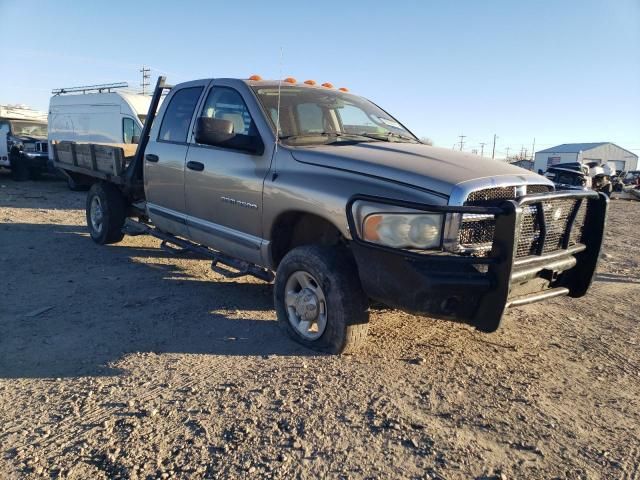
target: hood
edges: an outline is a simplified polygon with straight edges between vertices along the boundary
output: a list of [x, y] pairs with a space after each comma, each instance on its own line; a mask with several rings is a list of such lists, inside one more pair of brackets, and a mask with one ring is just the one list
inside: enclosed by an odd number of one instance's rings
[[551, 184], [547, 179], [527, 170], [505, 162], [488, 159], [479, 156], [421, 144], [381, 142], [367, 142], [352, 144], [339, 144], [303, 147], [291, 147], [291, 152], [294, 158], [301, 162], [329, 168], [334, 168], [381, 178], [449, 195], [455, 185], [472, 180], [487, 178], [494, 180], [502, 176], [516, 177], [515, 184], [519, 180], [531, 182], [532, 177], [536, 177], [536, 183]]

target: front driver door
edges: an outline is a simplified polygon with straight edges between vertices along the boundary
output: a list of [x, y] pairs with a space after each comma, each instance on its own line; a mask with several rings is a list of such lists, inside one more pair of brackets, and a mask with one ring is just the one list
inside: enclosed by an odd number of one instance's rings
[[[192, 136], [187, 158], [185, 173], [185, 196], [190, 238], [239, 258], [256, 263], [260, 262], [260, 248], [263, 236], [262, 227], [262, 198], [263, 182], [270, 164], [272, 150], [268, 147], [259, 155], [229, 147], [217, 147], [197, 144]], [[214, 84], [209, 90], [198, 116], [228, 120], [233, 123], [234, 133], [249, 136], [260, 136], [252, 114], [240, 92], [231, 86]]]

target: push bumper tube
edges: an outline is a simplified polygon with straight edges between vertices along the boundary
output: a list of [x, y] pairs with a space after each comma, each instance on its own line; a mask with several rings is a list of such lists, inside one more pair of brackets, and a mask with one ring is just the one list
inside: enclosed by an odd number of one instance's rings
[[[439, 211], [445, 213], [479, 213], [478, 208], [495, 215], [495, 229], [492, 249], [487, 257], [471, 257], [441, 252], [415, 253], [382, 247], [357, 239], [352, 211], [353, 202], [360, 199], [380, 202], [381, 198], [357, 196], [350, 201], [347, 210], [350, 228], [354, 235], [350, 246], [357, 264], [363, 288], [371, 298], [387, 305], [414, 313], [466, 322], [485, 332], [492, 332], [498, 329], [506, 308], [523, 305], [563, 295], [579, 297], [585, 294], [592, 283], [601, 249], [609, 199], [605, 195], [590, 191], [565, 191], [533, 195], [505, 202], [498, 207], [467, 207], [433, 206], [383, 200], [389, 203], [430, 212]], [[545, 254], [517, 257], [517, 248], [523, 211], [529, 205], [560, 199], [574, 199], [589, 203], [580, 243]]]

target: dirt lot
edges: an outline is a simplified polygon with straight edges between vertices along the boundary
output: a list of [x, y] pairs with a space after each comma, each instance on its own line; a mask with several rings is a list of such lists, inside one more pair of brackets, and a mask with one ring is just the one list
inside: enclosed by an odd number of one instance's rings
[[269, 285], [251, 280], [229, 281], [210, 271], [207, 261], [171, 257], [158, 248], [159, 242], [147, 237], [129, 237], [116, 246], [100, 247], [89, 240], [84, 221], [84, 194], [71, 192], [58, 180], [14, 184], [4, 172], [0, 181], [0, 478], [441, 478], [619, 478], [640, 478], [640, 240], [640, 202], [612, 201], [603, 263], [589, 296], [578, 301], [565, 298], [509, 311], [503, 329], [488, 336], [465, 326], [388, 310], [374, 310], [367, 349], [354, 356], [324, 356], [305, 350], [283, 337], [276, 324]]

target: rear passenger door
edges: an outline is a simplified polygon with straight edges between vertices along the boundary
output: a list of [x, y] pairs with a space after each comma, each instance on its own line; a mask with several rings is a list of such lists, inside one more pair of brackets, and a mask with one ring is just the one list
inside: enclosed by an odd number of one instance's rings
[[[263, 182], [270, 165], [272, 150], [266, 145], [263, 153], [258, 155], [229, 146], [222, 147], [197, 144], [192, 134], [185, 172], [185, 196], [190, 238], [239, 258], [258, 263], [260, 259], [260, 248], [262, 240], [262, 198]], [[251, 111], [248, 105], [254, 105], [233, 86], [215, 81], [207, 93], [197, 116], [228, 120], [233, 123], [234, 133], [246, 136], [257, 136], [264, 140], [255, 121], [258, 111]]]
[[187, 140], [195, 109], [209, 81], [197, 81], [182, 84], [180, 88], [172, 91], [165, 100], [151, 131], [150, 140], [145, 150], [144, 169], [144, 178], [148, 212], [153, 222], [159, 229], [178, 235], [187, 236], [186, 215], [184, 188], [184, 169], [188, 146]]

